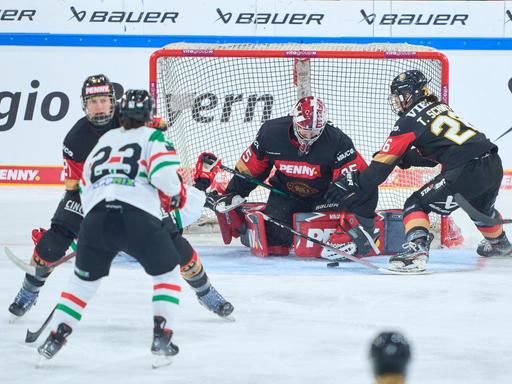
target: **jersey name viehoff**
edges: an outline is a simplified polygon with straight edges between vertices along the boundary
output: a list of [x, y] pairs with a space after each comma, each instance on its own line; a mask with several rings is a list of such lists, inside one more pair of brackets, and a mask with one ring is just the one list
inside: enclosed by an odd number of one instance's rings
[[304, 162], [284, 161], [276, 161], [276, 167], [279, 171], [288, 176], [295, 177], [299, 177], [308, 179], [312, 179], [320, 177], [320, 165], [312, 165]]

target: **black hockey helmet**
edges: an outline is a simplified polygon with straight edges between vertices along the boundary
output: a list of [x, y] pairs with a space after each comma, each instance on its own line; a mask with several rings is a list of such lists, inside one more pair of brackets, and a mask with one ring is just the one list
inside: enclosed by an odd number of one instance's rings
[[[112, 119], [114, 115], [115, 105], [115, 93], [113, 85], [108, 78], [108, 77], [102, 74], [92, 75], [86, 78], [82, 86], [81, 95], [82, 107], [88, 119], [93, 125], [100, 126], [108, 124]], [[91, 99], [100, 96], [105, 96], [109, 98], [110, 104], [103, 107], [98, 104], [98, 110], [92, 110], [93, 108], [87, 102]]]
[[370, 358], [372, 362], [373, 370], [375, 376], [378, 376], [386, 374], [397, 374], [405, 376], [407, 367], [411, 354], [409, 344], [403, 335], [397, 332], [381, 332], [373, 341], [370, 350]]
[[392, 110], [399, 115], [414, 105], [421, 100], [429, 96], [430, 92], [427, 86], [429, 81], [421, 71], [417, 70], [408, 70], [395, 77], [391, 83], [389, 100]]
[[150, 121], [152, 117], [154, 104], [153, 99], [149, 93], [145, 90], [129, 89], [124, 94], [120, 102], [120, 106], [119, 111], [121, 120], [131, 119], [141, 123], [145, 123]]

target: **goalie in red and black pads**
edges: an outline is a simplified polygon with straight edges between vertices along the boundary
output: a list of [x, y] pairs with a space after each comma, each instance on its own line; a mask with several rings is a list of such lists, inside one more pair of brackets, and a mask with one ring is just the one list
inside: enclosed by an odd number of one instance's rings
[[[391, 83], [390, 103], [393, 110], [400, 116], [381, 150], [375, 155], [369, 167], [359, 175], [355, 173], [348, 178], [338, 180], [329, 188], [330, 200], [363, 200], [385, 180], [397, 164], [400, 168], [408, 168], [412, 166], [429, 166], [442, 165], [441, 173], [410, 196], [405, 202], [403, 219], [407, 241], [404, 245], [405, 251], [390, 258], [390, 268], [398, 270], [425, 270], [428, 259], [429, 248], [433, 235], [429, 233], [429, 212], [448, 215], [459, 207], [454, 200], [454, 193], [461, 193], [477, 210], [491, 217], [500, 217], [494, 206], [503, 175], [503, 170], [497, 147], [486, 136], [464, 121], [447, 105], [438, 101], [437, 97], [429, 93], [428, 81], [422, 72], [412, 69], [398, 75]], [[505, 234], [501, 225], [489, 226], [476, 220], [472, 220], [485, 238], [476, 251], [483, 256], [512, 255], [512, 247]]]
[[[107, 76], [100, 74], [87, 77], [82, 86], [81, 95], [82, 106], [85, 116], [79, 119], [64, 138], [63, 147], [65, 193], [53, 216], [50, 229], [34, 229], [31, 234], [35, 244], [33, 260], [36, 265], [36, 276], [26, 275], [21, 288], [9, 308], [15, 319], [24, 315], [35, 304], [40, 290], [53, 269], [49, 265], [61, 259], [77, 235], [83, 218], [81, 202], [78, 187], [82, 175], [84, 162], [100, 138], [107, 132], [120, 126], [114, 88]], [[163, 223], [179, 251], [182, 276], [196, 293], [200, 303], [211, 311], [222, 317], [228, 316], [234, 309], [212, 286], [199, 258], [194, 249], [182, 235], [171, 217], [165, 217]], [[161, 118], [155, 116], [147, 125], [157, 129], [166, 128], [165, 123]]]
[[[345, 242], [352, 241], [356, 244], [359, 255], [365, 255], [375, 246], [373, 238], [374, 230], [374, 218], [377, 201], [377, 192], [373, 193], [364, 201], [349, 207], [345, 205], [328, 206], [324, 204], [324, 195], [331, 181], [340, 175], [355, 170], [364, 170], [367, 166], [362, 156], [357, 152], [351, 139], [338, 128], [326, 120], [324, 102], [317, 97], [307, 96], [297, 102], [291, 115], [269, 120], [262, 125], [253, 143], [244, 151], [236, 165], [236, 170], [261, 182], [267, 179], [272, 169], [276, 169], [269, 181], [271, 186], [282, 193], [271, 191], [264, 212], [269, 216], [292, 227], [292, 215], [297, 212], [311, 212], [317, 210], [317, 206], [326, 210], [344, 211], [349, 210], [354, 213], [357, 219], [347, 233], [341, 231], [337, 234]], [[266, 221], [264, 225], [269, 254], [280, 255], [287, 255], [293, 241], [292, 232]], [[220, 201], [229, 207], [233, 198], [240, 196], [245, 198], [257, 185], [235, 175], [230, 181]], [[335, 234], [331, 239], [331, 244], [336, 245], [338, 242]]]

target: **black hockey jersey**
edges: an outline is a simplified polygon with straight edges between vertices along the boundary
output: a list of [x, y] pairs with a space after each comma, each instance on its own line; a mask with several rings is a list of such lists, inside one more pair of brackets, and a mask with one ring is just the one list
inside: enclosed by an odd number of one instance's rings
[[489, 151], [497, 151], [497, 147], [482, 133], [478, 131], [468, 123], [460, 119], [448, 105], [434, 100], [425, 99], [418, 103], [399, 118], [380, 151], [375, 154], [369, 167], [360, 179], [361, 187], [367, 190], [375, 188], [384, 181], [408, 150], [414, 147], [422, 157], [442, 165], [442, 170], [447, 171], [456, 168]]
[[97, 143], [100, 137], [109, 130], [120, 127], [117, 110], [112, 120], [104, 126], [100, 127], [93, 126], [86, 117], [79, 119], [64, 138], [63, 147], [64, 169], [66, 180], [74, 180], [78, 181], [82, 177], [83, 165], [87, 157]]
[[[328, 187], [330, 182], [341, 174], [357, 169], [361, 171], [365, 169], [367, 165], [363, 158], [356, 150], [351, 139], [339, 129], [328, 122], [320, 137], [313, 143], [308, 154], [299, 155], [298, 143], [293, 132], [291, 115], [266, 121], [261, 127], [254, 142], [243, 153], [236, 166], [237, 170], [261, 181], [265, 180], [274, 168], [275, 172], [269, 181], [272, 186], [289, 194], [303, 198], [315, 198], [323, 196]], [[257, 185], [233, 176], [225, 192], [247, 196]]]

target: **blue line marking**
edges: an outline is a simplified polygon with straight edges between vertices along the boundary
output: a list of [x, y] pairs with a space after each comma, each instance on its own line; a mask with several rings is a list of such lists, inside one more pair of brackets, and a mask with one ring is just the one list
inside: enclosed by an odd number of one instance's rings
[[256, 36], [216, 36], [164, 35], [107, 35], [71, 34], [19, 33], [0, 33], [0, 46], [54, 46], [71, 47], [121, 47], [159, 48], [171, 43], [181, 42], [218, 43], [336, 43], [352, 43], [356, 44], [375, 43], [405, 43], [430, 46], [440, 50], [512, 50], [512, 38], [471, 38], [463, 37], [459, 38], [419, 37], [415, 38], [409, 37], [298, 37], [294, 36], [282, 37]]

